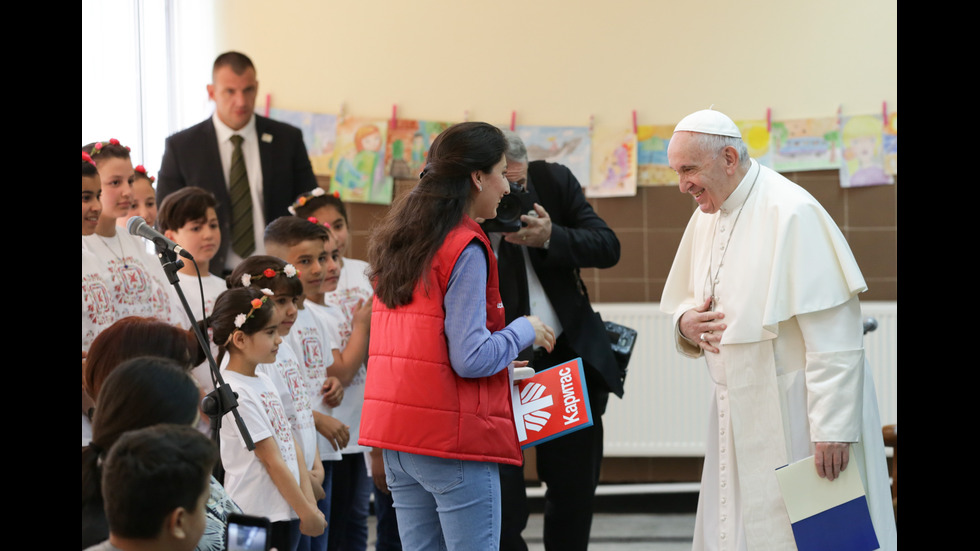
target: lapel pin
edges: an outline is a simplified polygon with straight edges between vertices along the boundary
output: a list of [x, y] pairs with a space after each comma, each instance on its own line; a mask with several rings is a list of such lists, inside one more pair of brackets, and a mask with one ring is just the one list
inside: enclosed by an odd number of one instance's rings
[[273, 137], [271, 134], [267, 133], [263, 133], [261, 137], [261, 140], [266, 143], [270, 143], [273, 141]]

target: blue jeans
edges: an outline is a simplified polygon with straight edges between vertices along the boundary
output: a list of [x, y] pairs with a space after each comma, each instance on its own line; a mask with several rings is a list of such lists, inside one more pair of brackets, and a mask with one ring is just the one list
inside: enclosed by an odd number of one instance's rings
[[408, 550], [498, 550], [501, 516], [498, 464], [494, 463], [441, 458], [395, 451], [385, 449], [383, 453], [387, 481], [395, 506], [402, 545]]

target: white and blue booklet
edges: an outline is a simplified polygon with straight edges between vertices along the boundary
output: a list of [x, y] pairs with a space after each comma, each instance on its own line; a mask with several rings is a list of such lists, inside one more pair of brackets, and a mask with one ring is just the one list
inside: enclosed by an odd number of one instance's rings
[[776, 474], [799, 551], [871, 551], [879, 548], [858, 466], [854, 461], [832, 482], [817, 475], [813, 455], [804, 459], [777, 469]]

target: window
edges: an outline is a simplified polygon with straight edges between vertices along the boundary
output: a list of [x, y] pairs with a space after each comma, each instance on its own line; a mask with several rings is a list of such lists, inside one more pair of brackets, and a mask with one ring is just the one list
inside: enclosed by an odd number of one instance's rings
[[166, 137], [209, 116], [214, 109], [206, 94], [206, 86], [210, 81], [211, 65], [215, 56], [213, 7], [211, 3], [191, 0], [90, 0], [82, 3], [82, 144], [114, 138], [131, 147], [133, 164], [144, 164], [153, 176], [158, 172]]

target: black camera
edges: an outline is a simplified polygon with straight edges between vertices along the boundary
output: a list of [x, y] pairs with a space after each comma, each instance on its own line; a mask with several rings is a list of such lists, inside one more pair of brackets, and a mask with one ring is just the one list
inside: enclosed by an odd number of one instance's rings
[[509, 182], [510, 193], [503, 196], [497, 208], [497, 216], [480, 224], [485, 232], [518, 232], [522, 226], [520, 216], [533, 209], [533, 205], [530, 199], [530, 194], [521, 185]]

